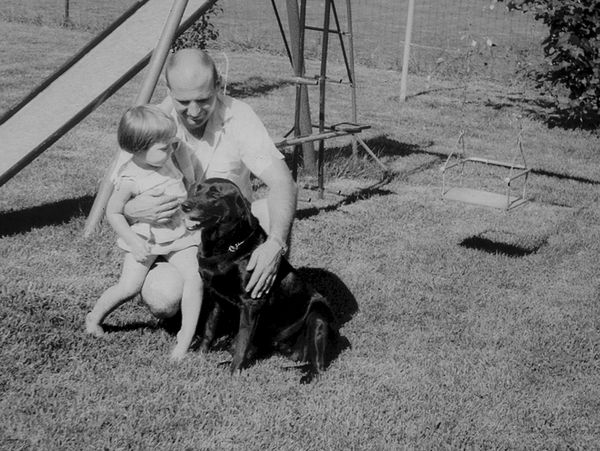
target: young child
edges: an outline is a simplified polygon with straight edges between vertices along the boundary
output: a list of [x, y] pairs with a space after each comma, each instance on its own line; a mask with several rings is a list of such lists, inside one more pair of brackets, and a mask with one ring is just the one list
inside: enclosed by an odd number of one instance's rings
[[171, 153], [185, 150], [176, 148], [176, 126], [172, 118], [157, 107], [148, 105], [129, 108], [121, 119], [118, 129], [118, 141], [121, 148], [131, 154], [131, 158], [118, 171], [114, 192], [108, 202], [106, 210], [107, 219], [119, 236], [117, 243], [125, 252], [121, 276], [117, 284], [106, 290], [86, 317], [86, 332], [99, 337], [104, 333], [101, 323], [117, 307], [139, 293], [150, 267], [158, 255], [162, 255], [177, 268], [184, 280], [183, 292], [181, 305], [182, 319], [181, 329], [177, 335], [177, 343], [171, 354], [172, 359], [179, 360], [184, 357], [194, 336], [202, 301], [202, 281], [199, 274], [196, 253], [200, 238], [199, 231], [191, 232], [185, 228], [181, 211], [163, 224], [136, 223], [130, 226], [124, 216], [123, 209], [128, 200], [142, 193], [157, 189], [185, 200], [187, 193], [182, 174], [172, 161]]

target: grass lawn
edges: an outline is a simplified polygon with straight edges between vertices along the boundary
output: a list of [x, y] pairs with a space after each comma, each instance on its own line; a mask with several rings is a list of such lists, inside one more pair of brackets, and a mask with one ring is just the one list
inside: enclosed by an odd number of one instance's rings
[[[341, 353], [318, 382], [303, 387], [291, 362], [275, 355], [260, 360], [238, 377], [230, 377], [222, 363], [230, 356], [220, 349], [205, 356], [193, 351], [180, 365], [169, 364], [168, 353], [176, 338], [137, 301], [124, 305], [107, 319], [109, 333], [101, 340], [83, 334], [83, 317], [103, 290], [117, 279], [121, 257], [107, 224], [92, 239], [84, 240], [81, 232], [96, 184], [114, 150], [116, 120], [135, 94], [141, 80], [136, 79], [0, 189], [0, 368], [0, 448], [70, 450], [93, 449], [276, 449], [591, 449], [600, 441], [600, 325], [596, 276], [600, 270], [599, 139], [592, 133], [547, 127], [543, 100], [520, 84], [509, 88], [473, 79], [464, 97], [457, 84], [411, 77], [408, 102], [398, 103], [398, 72], [358, 67], [360, 120], [373, 126], [363, 137], [393, 171], [391, 182], [373, 187], [379, 172], [369, 160], [349, 161], [347, 141], [330, 141], [327, 188], [360, 193], [323, 206], [317, 202], [301, 203], [294, 227], [292, 262], [331, 299], [344, 337], [352, 345]], [[529, 189], [532, 202], [508, 212], [440, 200], [440, 166], [464, 128], [470, 154], [503, 160], [511, 158], [520, 125], [531, 175]], [[5, 44], [0, 51], [0, 98], [3, 111], [90, 37], [84, 32], [40, 28], [27, 24], [3, 23], [0, 36]], [[285, 58], [250, 52], [231, 52], [230, 91], [254, 106], [274, 136], [284, 134], [293, 121], [293, 88], [278, 77], [289, 70]], [[330, 89], [327, 106], [331, 122], [348, 119], [349, 101], [343, 90]], [[491, 190], [499, 189], [498, 174], [488, 170], [468, 175], [466, 181]], [[35, 48], [35, 59], [19, 56]]]

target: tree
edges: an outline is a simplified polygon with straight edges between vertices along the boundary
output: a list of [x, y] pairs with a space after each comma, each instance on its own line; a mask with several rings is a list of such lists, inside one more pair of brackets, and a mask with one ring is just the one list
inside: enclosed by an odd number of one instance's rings
[[216, 2], [210, 9], [197, 20], [194, 24], [178, 37], [177, 37], [172, 46], [172, 50], [175, 51], [184, 48], [196, 48], [205, 49], [209, 42], [217, 40], [219, 35], [218, 31], [211, 22], [211, 18], [223, 11], [222, 8]]
[[533, 13], [536, 19], [541, 21], [549, 27], [549, 35], [543, 40], [543, 48], [546, 60], [546, 68], [534, 72], [539, 87], [556, 96], [556, 90], [560, 87], [566, 88], [569, 99], [567, 109], [569, 118], [581, 124], [594, 120], [596, 127], [600, 125], [597, 120], [600, 116], [600, 0], [498, 0], [506, 2], [508, 8]]

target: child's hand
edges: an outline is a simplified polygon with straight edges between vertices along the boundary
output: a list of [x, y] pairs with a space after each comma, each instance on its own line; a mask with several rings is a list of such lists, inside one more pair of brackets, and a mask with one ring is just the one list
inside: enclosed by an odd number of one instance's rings
[[134, 256], [135, 260], [141, 263], [145, 261], [151, 254], [151, 249], [149, 244], [145, 241], [141, 239], [137, 239], [130, 243], [129, 243], [131, 250], [132, 255]]

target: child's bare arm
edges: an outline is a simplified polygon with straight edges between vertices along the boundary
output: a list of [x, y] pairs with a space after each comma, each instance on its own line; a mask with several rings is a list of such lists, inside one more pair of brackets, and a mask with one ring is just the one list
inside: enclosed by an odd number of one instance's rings
[[134, 195], [133, 184], [126, 181], [121, 181], [112, 194], [107, 204], [106, 212], [106, 216], [109, 223], [118, 235], [129, 245], [136, 260], [141, 261], [148, 257], [149, 253], [149, 247], [145, 241], [141, 238], [132, 230], [123, 213], [124, 206]]

